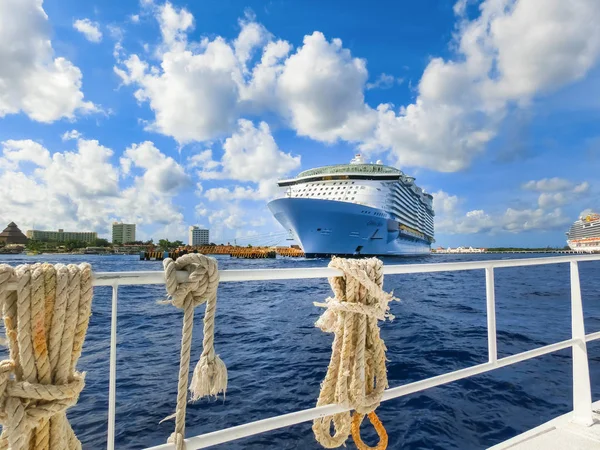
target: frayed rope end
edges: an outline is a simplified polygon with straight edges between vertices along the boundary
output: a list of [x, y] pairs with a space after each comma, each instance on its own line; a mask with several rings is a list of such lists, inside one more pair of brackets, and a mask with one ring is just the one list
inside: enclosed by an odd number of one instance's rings
[[195, 368], [190, 386], [191, 400], [195, 401], [203, 397], [210, 396], [216, 397], [221, 392], [225, 395], [227, 388], [228, 377], [226, 365], [217, 354], [211, 360], [206, 356], [202, 356]]
[[338, 314], [330, 309], [326, 309], [323, 313], [315, 323], [315, 326], [319, 328], [324, 332], [331, 333], [335, 331], [337, 325], [338, 319]]

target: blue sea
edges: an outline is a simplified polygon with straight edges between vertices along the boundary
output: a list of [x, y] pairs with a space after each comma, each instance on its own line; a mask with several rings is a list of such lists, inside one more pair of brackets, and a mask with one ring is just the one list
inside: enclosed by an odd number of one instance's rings
[[[229, 385], [225, 399], [199, 401], [188, 406], [187, 437], [314, 406], [329, 361], [332, 337], [313, 326], [322, 311], [311, 304], [332, 294], [326, 279], [290, 281], [227, 283], [219, 287], [215, 348], [228, 367]], [[388, 431], [391, 449], [481, 449], [502, 441], [572, 409], [572, 387], [570, 349], [485, 374], [383, 403], [377, 412]], [[485, 281], [483, 270], [460, 272], [386, 276], [384, 286], [402, 300], [390, 305], [396, 320], [382, 324], [382, 336], [387, 346], [389, 384], [393, 387], [487, 361]], [[156, 303], [165, 297], [164, 285], [125, 287], [119, 289], [116, 446], [120, 449], [136, 449], [164, 443], [174, 428], [174, 421], [158, 422], [175, 411], [182, 313], [173, 306]], [[496, 291], [499, 358], [570, 338], [570, 293], [568, 264], [496, 269]], [[110, 288], [96, 288], [90, 324], [79, 369], [87, 372], [86, 385], [77, 405], [69, 410], [69, 418], [85, 449], [106, 448], [110, 320]], [[2, 255], [0, 261], [14, 265], [42, 261], [67, 263], [90, 262], [96, 271], [162, 270], [161, 262], [139, 261], [138, 256]], [[309, 423], [303, 424], [221, 445], [228, 449], [319, 449]], [[587, 333], [600, 330], [600, 262], [579, 263]], [[324, 267], [328, 260], [244, 260], [218, 257], [220, 269]], [[407, 264], [513, 258], [507, 255], [436, 255], [407, 259], [384, 259], [384, 264]], [[590, 343], [588, 347], [594, 400], [600, 398], [600, 344]], [[192, 353], [192, 369], [200, 355], [202, 339], [202, 306], [196, 315]], [[373, 433], [366, 429], [365, 440], [374, 444]], [[355, 448], [349, 439], [348, 448]]]

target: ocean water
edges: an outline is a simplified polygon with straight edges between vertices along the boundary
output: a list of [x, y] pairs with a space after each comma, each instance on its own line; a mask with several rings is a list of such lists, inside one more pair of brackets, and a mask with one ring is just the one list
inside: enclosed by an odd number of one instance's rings
[[[226, 399], [202, 400], [188, 406], [186, 436], [194, 435], [314, 406], [329, 360], [332, 337], [313, 326], [321, 311], [311, 302], [324, 299], [332, 293], [326, 279], [289, 281], [230, 283], [220, 285], [216, 329], [216, 350], [228, 366], [229, 384]], [[572, 409], [572, 389], [570, 349], [485, 374], [383, 403], [377, 411], [389, 434], [389, 449], [478, 449], [493, 445]], [[382, 324], [382, 336], [387, 346], [389, 384], [393, 387], [487, 361], [484, 272], [476, 271], [386, 276], [384, 285], [403, 301], [390, 305], [396, 320]], [[164, 443], [174, 428], [174, 421], [159, 422], [175, 410], [182, 312], [174, 307], [156, 303], [165, 297], [164, 285], [125, 287], [119, 289], [116, 446], [120, 449], [136, 449]], [[568, 264], [495, 270], [499, 358], [570, 337], [570, 296]], [[89, 330], [78, 369], [87, 371], [86, 385], [77, 405], [69, 410], [69, 419], [86, 449], [106, 448], [110, 319], [110, 289], [96, 288]], [[319, 449], [309, 423], [303, 424], [221, 445], [228, 449]], [[1, 256], [0, 261], [14, 265], [39, 261], [74, 263], [88, 260], [96, 271], [162, 270], [161, 262], [139, 261], [137, 256]], [[600, 331], [600, 262], [588, 262], [579, 264], [587, 332]], [[327, 260], [242, 260], [218, 257], [220, 268], [280, 268], [326, 266]], [[384, 259], [384, 264], [403, 264], [513, 258], [507, 255], [434, 255], [420, 258]], [[591, 342], [588, 347], [594, 400], [600, 398], [600, 345]], [[192, 352], [192, 369], [201, 353], [203, 306], [196, 314]], [[373, 433], [366, 426], [365, 440], [374, 444]], [[355, 448], [350, 439], [347, 447]]]

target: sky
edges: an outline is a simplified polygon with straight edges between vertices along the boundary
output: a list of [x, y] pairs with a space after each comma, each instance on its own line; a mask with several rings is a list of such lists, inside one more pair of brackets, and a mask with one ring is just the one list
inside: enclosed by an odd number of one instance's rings
[[600, 165], [600, 5], [597, 0], [442, 0], [358, 2], [269, 0], [189, 1], [132, 0], [80, 1], [70, 0], [2, 0], [0, 10], [0, 225], [14, 221], [22, 228], [94, 231], [109, 239], [112, 221], [137, 223], [138, 239], [186, 239], [189, 224], [211, 228], [211, 241], [249, 243], [283, 232], [265, 205], [278, 195], [276, 181], [313, 167], [349, 162], [355, 153], [400, 168], [434, 196], [436, 246], [564, 246], [567, 227], [586, 211], [600, 211], [597, 175]]

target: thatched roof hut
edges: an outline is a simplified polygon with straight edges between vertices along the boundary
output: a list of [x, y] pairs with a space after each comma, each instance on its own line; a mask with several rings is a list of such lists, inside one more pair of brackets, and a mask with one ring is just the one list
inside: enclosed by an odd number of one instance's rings
[[27, 238], [21, 231], [14, 222], [11, 222], [4, 230], [0, 235], [0, 242], [4, 242], [6, 244], [21, 244], [23, 245], [27, 243]]

